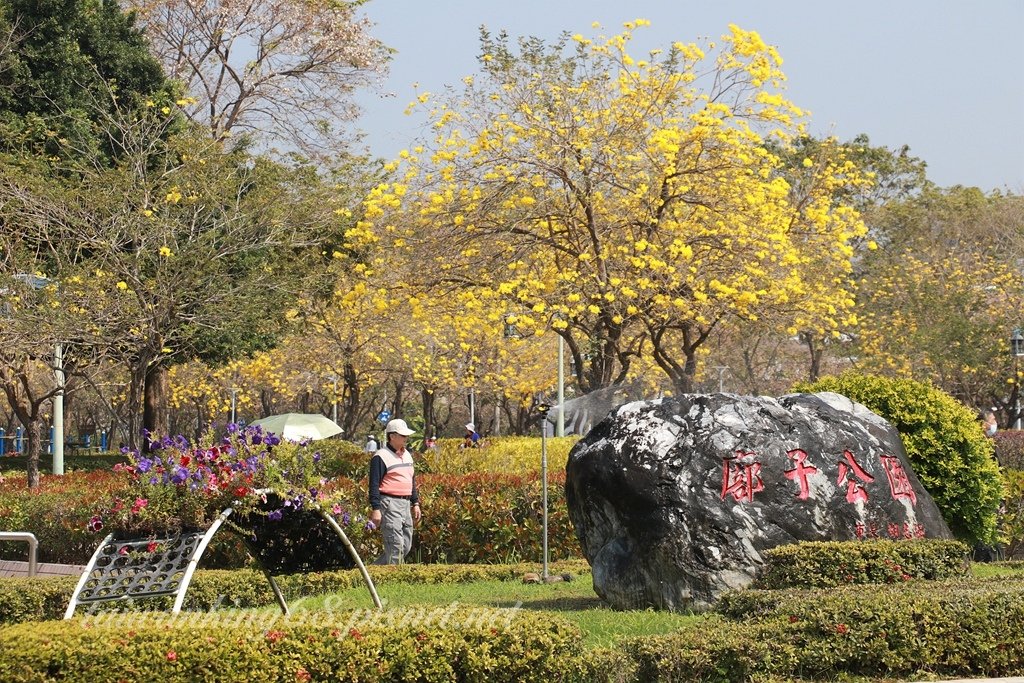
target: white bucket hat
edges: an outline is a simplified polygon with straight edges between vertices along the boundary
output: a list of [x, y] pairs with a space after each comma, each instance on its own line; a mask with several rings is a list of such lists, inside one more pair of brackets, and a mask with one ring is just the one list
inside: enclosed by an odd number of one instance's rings
[[468, 431], [475, 432], [475, 425], [472, 423], [468, 423], [464, 426]]
[[410, 429], [407, 424], [403, 419], [393, 419], [386, 424], [385, 431], [387, 434], [394, 433], [404, 436], [409, 436], [415, 433], [414, 430]]

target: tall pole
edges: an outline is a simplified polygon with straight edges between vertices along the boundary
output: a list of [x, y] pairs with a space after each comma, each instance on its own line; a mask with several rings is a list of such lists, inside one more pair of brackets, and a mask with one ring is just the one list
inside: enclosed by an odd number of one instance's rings
[[469, 394], [470, 422], [475, 425], [475, 401], [474, 388], [470, 386]]
[[729, 366], [714, 366], [714, 368], [718, 373], [718, 392], [723, 394], [723, 376], [725, 371], [729, 370]]
[[1021, 429], [1021, 401], [1019, 375], [1018, 364], [1019, 366], [1019, 355], [1015, 354], [1014, 358], [1015, 360], [1014, 366], [1015, 370], [1014, 382], [1016, 391], [1014, 429], [1019, 430]]
[[1024, 334], [1019, 326], [1013, 329], [1010, 339], [1010, 343], [1011, 351], [1014, 356], [1014, 374], [1013, 383], [1015, 398], [1014, 419], [1013, 423], [1014, 429], [1020, 430], [1021, 426], [1021, 403], [1020, 388], [1019, 359], [1024, 353]]
[[53, 399], [53, 422], [54, 432], [52, 452], [53, 459], [52, 466], [52, 472], [56, 475], [64, 475], [64, 461], [63, 457], [64, 441], [64, 394], [65, 378], [63, 368], [63, 351], [61, 342], [55, 345], [54, 359], [56, 382], [56, 392]]
[[565, 433], [564, 399], [564, 385], [565, 381], [564, 374], [564, 338], [558, 334], [558, 370], [557, 374], [558, 380], [557, 396], [558, 404], [558, 412], [556, 430], [556, 436], [560, 437], [564, 437]]
[[337, 376], [332, 376], [333, 397], [332, 412], [332, 420], [337, 424], [338, 416], [338, 406], [337, 383]]
[[230, 392], [231, 392], [230, 415], [230, 420], [232, 424], [236, 423], [236, 400], [237, 388], [231, 386]]
[[546, 410], [545, 416], [542, 422], [542, 460], [541, 464], [542, 476], [542, 516], [543, 538], [543, 564], [542, 577], [546, 580], [549, 575], [548, 561], [549, 557], [548, 542], [548, 501], [547, 478], [546, 416]]

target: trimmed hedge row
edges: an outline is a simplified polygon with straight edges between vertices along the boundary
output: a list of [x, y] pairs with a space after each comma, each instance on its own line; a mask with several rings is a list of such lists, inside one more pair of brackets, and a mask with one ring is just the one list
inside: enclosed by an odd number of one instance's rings
[[408, 610], [369, 614], [360, 611], [321, 615], [316, 619], [268, 619], [266, 615], [248, 615], [243, 619], [223, 619], [213, 615], [188, 615], [179, 618], [136, 614], [17, 625], [0, 629], [0, 679], [10, 683], [50, 680], [97, 681], [235, 681], [252, 679], [288, 683], [300, 681], [519, 681], [583, 680], [582, 638], [578, 628], [559, 618], [539, 620], [517, 610], [457, 608], [425, 609], [411, 618]]
[[[126, 456], [117, 452], [106, 451], [87, 455], [73, 455], [65, 454], [63, 461], [65, 472], [78, 471], [86, 472], [100, 470], [110, 470], [115, 464], [125, 464], [129, 461]], [[11, 472], [26, 473], [28, 457], [23, 455], [12, 456], [6, 455], [0, 457], [0, 472], [6, 473]], [[52, 456], [48, 454], [41, 454], [38, 467], [41, 473], [52, 473]]]
[[[241, 569], [237, 570], [200, 570], [196, 572], [187, 592], [183, 609], [191, 611], [208, 611], [221, 608], [247, 608], [277, 605], [266, 577], [260, 571]], [[78, 577], [55, 577], [51, 578], [0, 578], [0, 624], [61, 619], [76, 585]], [[367, 567], [376, 586], [391, 583], [420, 584], [454, 584], [488, 580], [519, 581], [524, 573], [537, 571], [536, 564], [494, 565], [407, 565]], [[287, 599], [293, 600], [300, 596], [320, 595], [365, 586], [358, 570], [300, 574], [275, 577]], [[572, 573], [577, 574], [589, 573], [589, 567], [584, 560], [552, 563], [550, 571], [554, 574]], [[170, 598], [151, 598], [137, 604], [145, 609], [169, 609], [174, 601]], [[126, 608], [124, 601], [96, 604], [96, 611], [114, 611]], [[367, 605], [372, 604], [367, 592]]]
[[[728, 629], [707, 628], [632, 644], [627, 648], [639, 664], [643, 680], [669, 679], [684, 671], [700, 680], [741, 680], [756, 673], [824, 680], [851, 675], [889, 677], [919, 676], [925, 672], [950, 677], [973, 676], [1001, 676], [1019, 673], [1024, 663], [1024, 581], [1000, 579], [996, 581], [916, 581], [898, 586], [855, 586], [827, 591], [741, 591], [726, 596], [717, 608]], [[702, 658], [705, 664], [693, 672], [694, 660]], [[713, 631], [722, 638], [710, 638], [700, 630]], [[722, 669], [709, 669], [709, 663], [717, 663]]]
[[254, 614], [193, 612], [177, 618], [156, 614], [99, 614], [66, 622], [41, 622], [0, 627], [0, 681], [81, 680], [240, 680], [254, 670], [269, 681], [320, 680], [432, 680], [689, 681], [885, 679], [1012, 675], [1024, 668], [1024, 580], [988, 581], [912, 582], [898, 586], [854, 586], [826, 591], [741, 591], [728, 596], [718, 611], [671, 635], [628, 639], [615, 648], [583, 652], [579, 632], [560, 618], [484, 608], [425, 606], [376, 612], [370, 609], [306, 613], [304, 617], [280, 618], [270, 609]]
[[914, 579], [942, 579], [967, 576], [969, 569], [970, 548], [961, 541], [930, 540], [882, 540], [867, 542], [808, 542], [775, 547], [763, 553], [766, 562], [755, 583], [757, 588], [772, 589], [810, 587], [825, 588], [850, 584], [879, 583], [896, 583]]
[[[418, 478], [424, 518], [417, 528], [409, 561], [432, 563], [511, 563], [542, 558], [542, 488], [539, 474], [513, 475], [475, 473], [463, 475], [423, 475]], [[16, 480], [0, 484], [0, 530], [33, 532], [39, 540], [39, 561], [85, 565], [107, 531], [88, 532], [89, 517], [108, 503], [124, 479], [115, 473], [98, 471], [45, 478], [39, 492], [29, 492]], [[365, 529], [368, 510], [366, 482], [339, 476], [330, 485], [341, 490], [349, 513], [339, 521], [360, 554], [368, 562], [382, 553], [380, 533]], [[554, 560], [582, 557], [564, 499], [564, 470], [549, 474], [549, 557]], [[202, 562], [203, 568], [233, 568], [245, 566], [245, 553], [236, 535], [218, 532]], [[0, 559], [25, 559], [24, 544], [0, 543]]]

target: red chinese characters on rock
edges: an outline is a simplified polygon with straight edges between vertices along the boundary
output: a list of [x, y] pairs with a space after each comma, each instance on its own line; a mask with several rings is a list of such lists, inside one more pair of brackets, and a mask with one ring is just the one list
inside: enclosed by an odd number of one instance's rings
[[[723, 459], [723, 474], [721, 492], [721, 500], [731, 495], [736, 502], [752, 502], [756, 493], [766, 489], [761, 476], [762, 465], [757, 460], [757, 452], [737, 450], [734, 456]], [[875, 482], [875, 478], [864, 469], [850, 450], [844, 450], [838, 465], [837, 484], [846, 487], [845, 499], [849, 503], [866, 502], [869, 497], [867, 486]], [[909, 499], [914, 506], [917, 502], [916, 495], [906, 471], [898, 458], [890, 455], [881, 455], [880, 460], [887, 477], [892, 498], [896, 500], [903, 498]], [[794, 465], [793, 469], [784, 471], [784, 476], [797, 483], [799, 490], [795, 497], [800, 500], [807, 500], [812, 496], [808, 480], [810, 476], [819, 473], [819, 469], [811, 464], [809, 454], [800, 448], [787, 451], [787, 455]], [[902, 531], [900, 536], [907, 537]]]
[[837, 483], [841, 485], [845, 483], [847, 487], [846, 500], [851, 504], [860, 501], [865, 502], [869, 499], [865, 485], [873, 482], [874, 478], [867, 473], [857, 462], [850, 450], [844, 450], [843, 459], [839, 461]]
[[798, 482], [800, 490], [796, 497], [801, 500], [805, 500], [809, 498], [809, 486], [807, 481], [807, 477], [812, 474], [817, 473], [818, 469], [806, 463], [808, 455], [803, 449], [795, 449], [787, 452], [787, 456], [794, 461], [795, 468], [784, 472], [785, 477]]
[[916, 505], [916, 495], [907, 475], [898, 458], [888, 455], [882, 455], [880, 458], [888, 480], [893, 499], [904, 498], [910, 499], [913, 505]]
[[723, 501], [727, 495], [732, 495], [737, 502], [745, 501], [752, 502], [755, 493], [764, 490], [764, 485], [760, 476], [761, 464], [756, 461], [740, 462], [744, 459], [756, 457], [756, 453], [737, 450], [735, 458], [723, 458], [723, 479], [721, 495]]

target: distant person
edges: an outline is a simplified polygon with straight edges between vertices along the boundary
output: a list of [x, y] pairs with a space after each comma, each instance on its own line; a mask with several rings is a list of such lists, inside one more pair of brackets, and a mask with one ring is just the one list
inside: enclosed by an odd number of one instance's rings
[[379, 448], [378, 444], [373, 434], [367, 436], [367, 441], [364, 447], [364, 451], [370, 453], [375, 453]]
[[988, 411], [984, 417], [983, 426], [986, 436], [990, 437], [994, 437], [998, 430], [998, 424], [993, 411]]
[[475, 426], [472, 422], [465, 425], [465, 432], [463, 441], [460, 447], [463, 448], [475, 448], [480, 446], [480, 435], [475, 431]]
[[392, 419], [385, 427], [385, 446], [379, 449], [371, 459], [369, 467], [369, 503], [371, 508], [370, 521], [381, 530], [384, 551], [374, 564], [400, 564], [412, 548], [413, 527], [421, 518], [418, 492], [416, 484], [412, 452], [406, 448], [410, 436], [415, 432], [401, 419]]
[[435, 435], [430, 436], [425, 442], [425, 446], [427, 450], [436, 451], [437, 449], [437, 436]]

